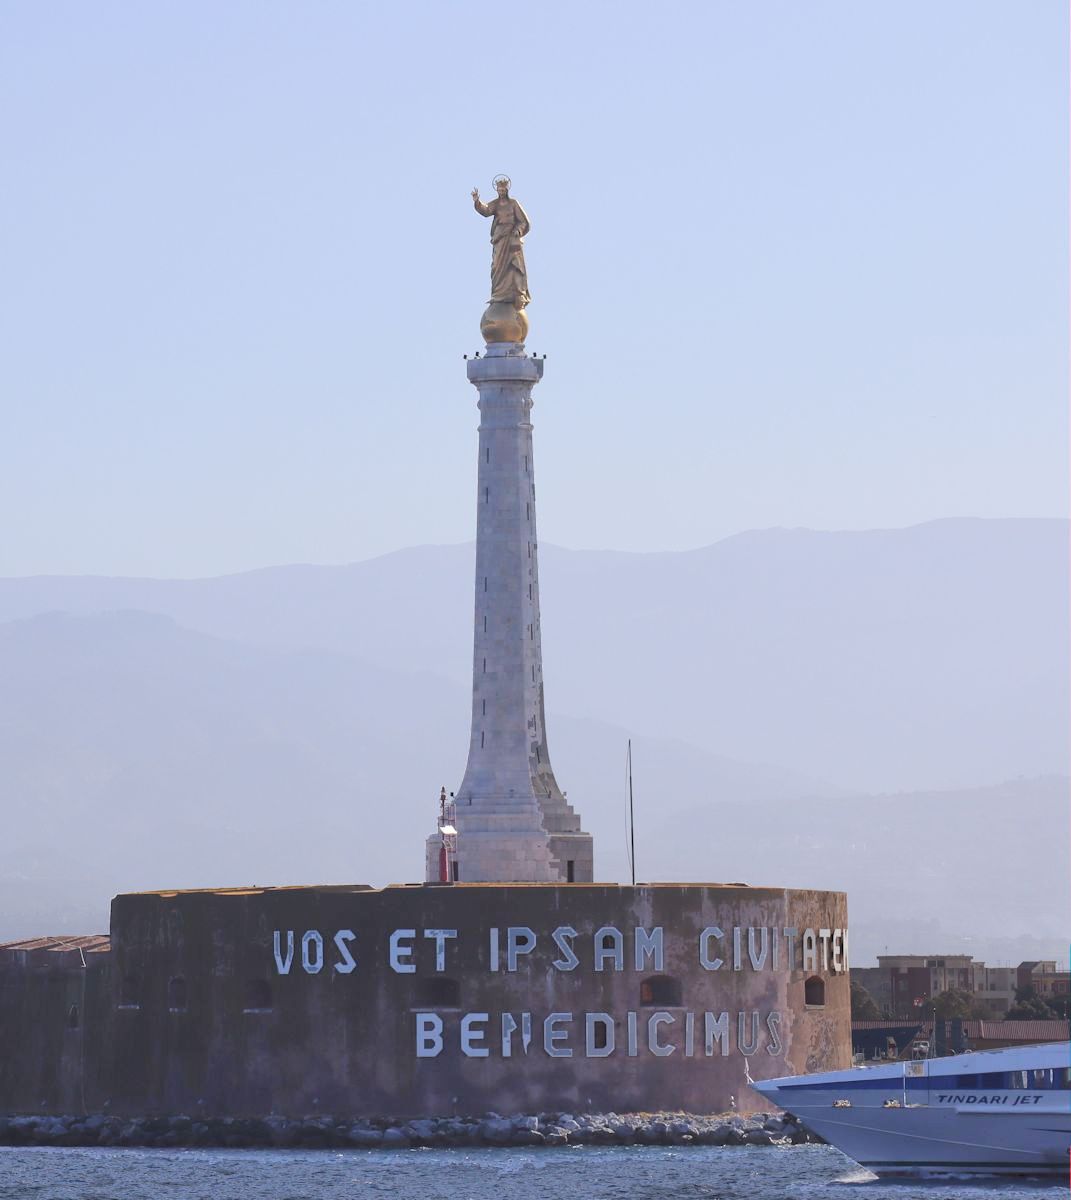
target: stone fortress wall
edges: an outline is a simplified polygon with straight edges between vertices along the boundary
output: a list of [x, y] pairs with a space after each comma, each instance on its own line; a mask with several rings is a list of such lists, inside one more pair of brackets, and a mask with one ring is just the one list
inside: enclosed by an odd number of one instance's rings
[[850, 1066], [850, 1021], [845, 898], [841, 893], [711, 885], [475, 884], [443, 885], [312, 887], [131, 894], [113, 900], [110, 950], [72, 956], [0, 950], [0, 1112], [86, 1112], [244, 1116], [328, 1114], [434, 1116], [488, 1112], [722, 1110], [762, 1107], [746, 1079]]

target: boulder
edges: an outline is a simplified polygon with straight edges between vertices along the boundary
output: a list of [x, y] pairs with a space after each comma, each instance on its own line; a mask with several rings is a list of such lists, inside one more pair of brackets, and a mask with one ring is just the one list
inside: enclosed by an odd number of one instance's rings
[[479, 1126], [480, 1138], [489, 1145], [507, 1145], [511, 1140], [514, 1132], [512, 1120], [495, 1117], [484, 1119]]
[[750, 1128], [743, 1135], [745, 1143], [749, 1145], [760, 1146], [768, 1146], [773, 1144], [773, 1139], [770, 1133], [766, 1130], [762, 1128]]
[[367, 1148], [378, 1147], [382, 1145], [384, 1140], [384, 1135], [382, 1131], [366, 1127], [354, 1126], [347, 1132], [346, 1139], [349, 1144], [356, 1147]]

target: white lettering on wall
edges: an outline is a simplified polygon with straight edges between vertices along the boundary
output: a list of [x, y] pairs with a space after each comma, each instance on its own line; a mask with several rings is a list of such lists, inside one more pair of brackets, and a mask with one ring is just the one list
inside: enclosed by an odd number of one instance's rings
[[819, 938], [821, 946], [822, 956], [822, 968], [824, 972], [829, 972], [829, 944], [831, 933], [830, 929], [826, 928], [824, 929], [819, 929]]
[[795, 927], [784, 927], [782, 931], [786, 942], [786, 965], [788, 970], [795, 970], [795, 940], [798, 935], [798, 929]]
[[[586, 1043], [585, 1052], [587, 1057], [592, 1058], [606, 1057], [613, 1053], [615, 1046], [615, 1025], [613, 1019], [609, 1014], [602, 1012], [588, 1012], [585, 1017], [585, 1039]], [[602, 1047], [596, 1045], [595, 1026], [600, 1024], [604, 1031]]]
[[529, 954], [536, 946], [536, 936], [534, 931], [527, 927], [509, 927], [507, 931], [507, 972], [516, 972], [518, 959], [521, 954]]
[[[758, 1048], [760, 1015], [758, 1011], [742, 1012], [738, 1013], [738, 1034], [737, 1041], [740, 1052], [746, 1056], [754, 1054]], [[750, 1031], [747, 1029], [750, 1022]]]
[[416, 1014], [416, 1058], [427, 1058], [439, 1056], [443, 1048], [443, 1020], [437, 1014], [424, 1012]]
[[596, 931], [594, 938], [594, 968], [596, 972], [604, 971], [604, 962], [611, 961], [613, 971], [622, 971], [624, 967], [624, 952], [623, 937], [620, 931], [614, 927], [605, 926]]
[[434, 939], [436, 944], [436, 957], [435, 968], [436, 972], [445, 972], [445, 962], [446, 950], [445, 943], [447, 939], [457, 939], [457, 929], [424, 929], [424, 937], [428, 939]]
[[[679, 1050], [688, 1058], [697, 1054], [698, 1013], [689, 1011], [680, 1016], [664, 1009], [652, 1013], [631, 1011], [626, 1014], [627, 1045], [617, 1045], [617, 1024], [612, 1013], [600, 1011], [580, 1013], [553, 1012], [544, 1019], [542, 1049], [547, 1058], [570, 1058], [582, 1055], [593, 1060], [619, 1055], [668, 1058]], [[441, 1015], [433, 1012], [416, 1012], [416, 1046], [419, 1059], [439, 1056], [449, 1035], [455, 1037], [462, 1056], [469, 1058], [487, 1058], [500, 1053], [503, 1060], [516, 1057], [514, 1036], [520, 1029], [524, 1055], [530, 1052], [532, 1020], [531, 1012], [491, 1014], [473, 1011], [452, 1019], [449, 1028]], [[764, 1047], [772, 1058], [784, 1053], [784, 1013], [749, 1010], [736, 1012], [703, 1012], [704, 1055], [727, 1057], [732, 1050], [748, 1058]], [[637, 1036], [640, 1019], [646, 1022], [644, 1044], [639, 1046]], [[496, 1035], [489, 1046], [488, 1023], [497, 1020]], [[675, 1037], [671, 1028], [679, 1022], [683, 1027], [683, 1037]]]
[[348, 943], [356, 940], [356, 934], [351, 930], [345, 929], [336, 932], [333, 939], [335, 945], [341, 956], [341, 960], [334, 964], [334, 970], [340, 974], [350, 974], [357, 966], [357, 962], [350, 950]]
[[497, 927], [492, 927], [489, 931], [489, 970], [496, 973], [499, 969], [499, 932]]
[[699, 938], [699, 957], [701, 966], [706, 970], [710, 971], [719, 969], [723, 964], [723, 960], [719, 957], [712, 957], [710, 943], [712, 939], [722, 939], [724, 935], [722, 930], [716, 926], [709, 926], [702, 931]]
[[[768, 928], [764, 926], [757, 930], [753, 927], [748, 927], [748, 954], [752, 968], [757, 971], [764, 967], [769, 950]], [[759, 951], [756, 953], [755, 942], [756, 931], [760, 934], [759, 945]]]
[[502, 1056], [507, 1058], [512, 1056], [512, 1033], [518, 1029], [516, 1021], [510, 1013], [503, 1013], [501, 1019], [501, 1044]]
[[663, 930], [662, 926], [655, 926], [649, 935], [644, 927], [636, 927], [635, 932], [635, 971], [642, 972], [645, 968], [645, 960], [650, 956], [653, 960], [652, 966], [655, 972], [661, 973], [664, 969], [664, 945]]
[[766, 1023], [770, 1038], [770, 1043], [767, 1047], [767, 1053], [773, 1057], [782, 1053], [783, 1045], [780, 1034], [781, 1016], [779, 1012], [774, 1011], [767, 1014]]
[[658, 1028], [662, 1024], [673, 1024], [675, 1019], [670, 1013], [661, 1010], [651, 1015], [648, 1021], [648, 1042], [651, 1053], [659, 1057], [665, 1057], [671, 1055], [676, 1048], [671, 1044], [659, 1042]]
[[281, 952], [280, 939], [280, 930], [274, 930], [274, 956], [278, 974], [285, 975], [289, 973], [294, 957], [295, 948], [294, 933], [291, 929], [287, 931], [287, 948], [285, 958]]
[[809, 928], [804, 931], [802, 943], [802, 968], [804, 972], [815, 972], [817, 968], [817, 944], [815, 930]]
[[562, 954], [562, 957], [553, 961], [552, 966], [561, 971], [572, 971], [578, 966], [579, 960], [572, 948], [571, 942], [579, 935], [572, 926], [563, 926], [553, 930], [552, 939]]
[[469, 1057], [488, 1057], [489, 1049], [483, 1046], [484, 1030], [475, 1028], [478, 1025], [484, 1025], [489, 1019], [489, 1013], [468, 1013], [462, 1018], [460, 1036], [462, 1053]]
[[324, 956], [324, 945], [322, 935], [317, 930], [309, 930], [304, 933], [301, 944], [302, 956], [302, 966], [306, 973], [313, 974], [319, 973], [323, 966]]
[[556, 1058], [565, 1058], [572, 1057], [573, 1053], [571, 1048], [557, 1045], [567, 1039], [569, 1031], [556, 1028], [560, 1024], [573, 1021], [572, 1014], [556, 1012], [549, 1015], [544, 1022], [544, 1048], [548, 1056]]
[[832, 965], [834, 973], [843, 973], [843, 945], [842, 930], [834, 928], [832, 940]]
[[733, 928], [732, 934], [733, 946], [733, 970], [737, 971], [741, 970], [742, 964], [742, 947], [741, 928], [737, 926]]
[[716, 1040], [720, 1044], [722, 1057], [727, 1056], [729, 1052], [729, 1015], [726, 1010], [716, 1017], [712, 1012], [704, 1012], [705, 1052], [707, 1057], [714, 1056], [714, 1045]]
[[391, 969], [400, 974], [410, 974], [415, 973], [416, 969], [415, 965], [408, 961], [412, 954], [412, 945], [403, 945], [403, 940], [413, 940], [416, 935], [416, 929], [398, 929], [391, 933], [389, 941], [389, 960]]

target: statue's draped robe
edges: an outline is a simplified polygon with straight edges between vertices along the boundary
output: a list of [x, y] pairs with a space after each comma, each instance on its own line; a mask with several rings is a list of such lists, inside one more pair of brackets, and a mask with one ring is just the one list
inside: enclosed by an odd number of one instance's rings
[[497, 197], [489, 202], [475, 201], [475, 208], [481, 215], [493, 217], [491, 232], [492, 254], [491, 282], [492, 286], [490, 301], [507, 303], [520, 311], [530, 302], [523, 248], [523, 238], [531, 228], [527, 216], [519, 202], [511, 198]]

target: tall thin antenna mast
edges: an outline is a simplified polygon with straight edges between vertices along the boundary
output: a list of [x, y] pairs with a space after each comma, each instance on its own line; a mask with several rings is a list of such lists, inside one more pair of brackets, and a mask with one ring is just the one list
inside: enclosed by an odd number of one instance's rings
[[630, 847], [631, 881], [634, 887], [636, 880], [635, 857], [634, 822], [633, 789], [631, 745], [631, 739], [629, 738], [627, 756], [628, 766], [629, 802]]

